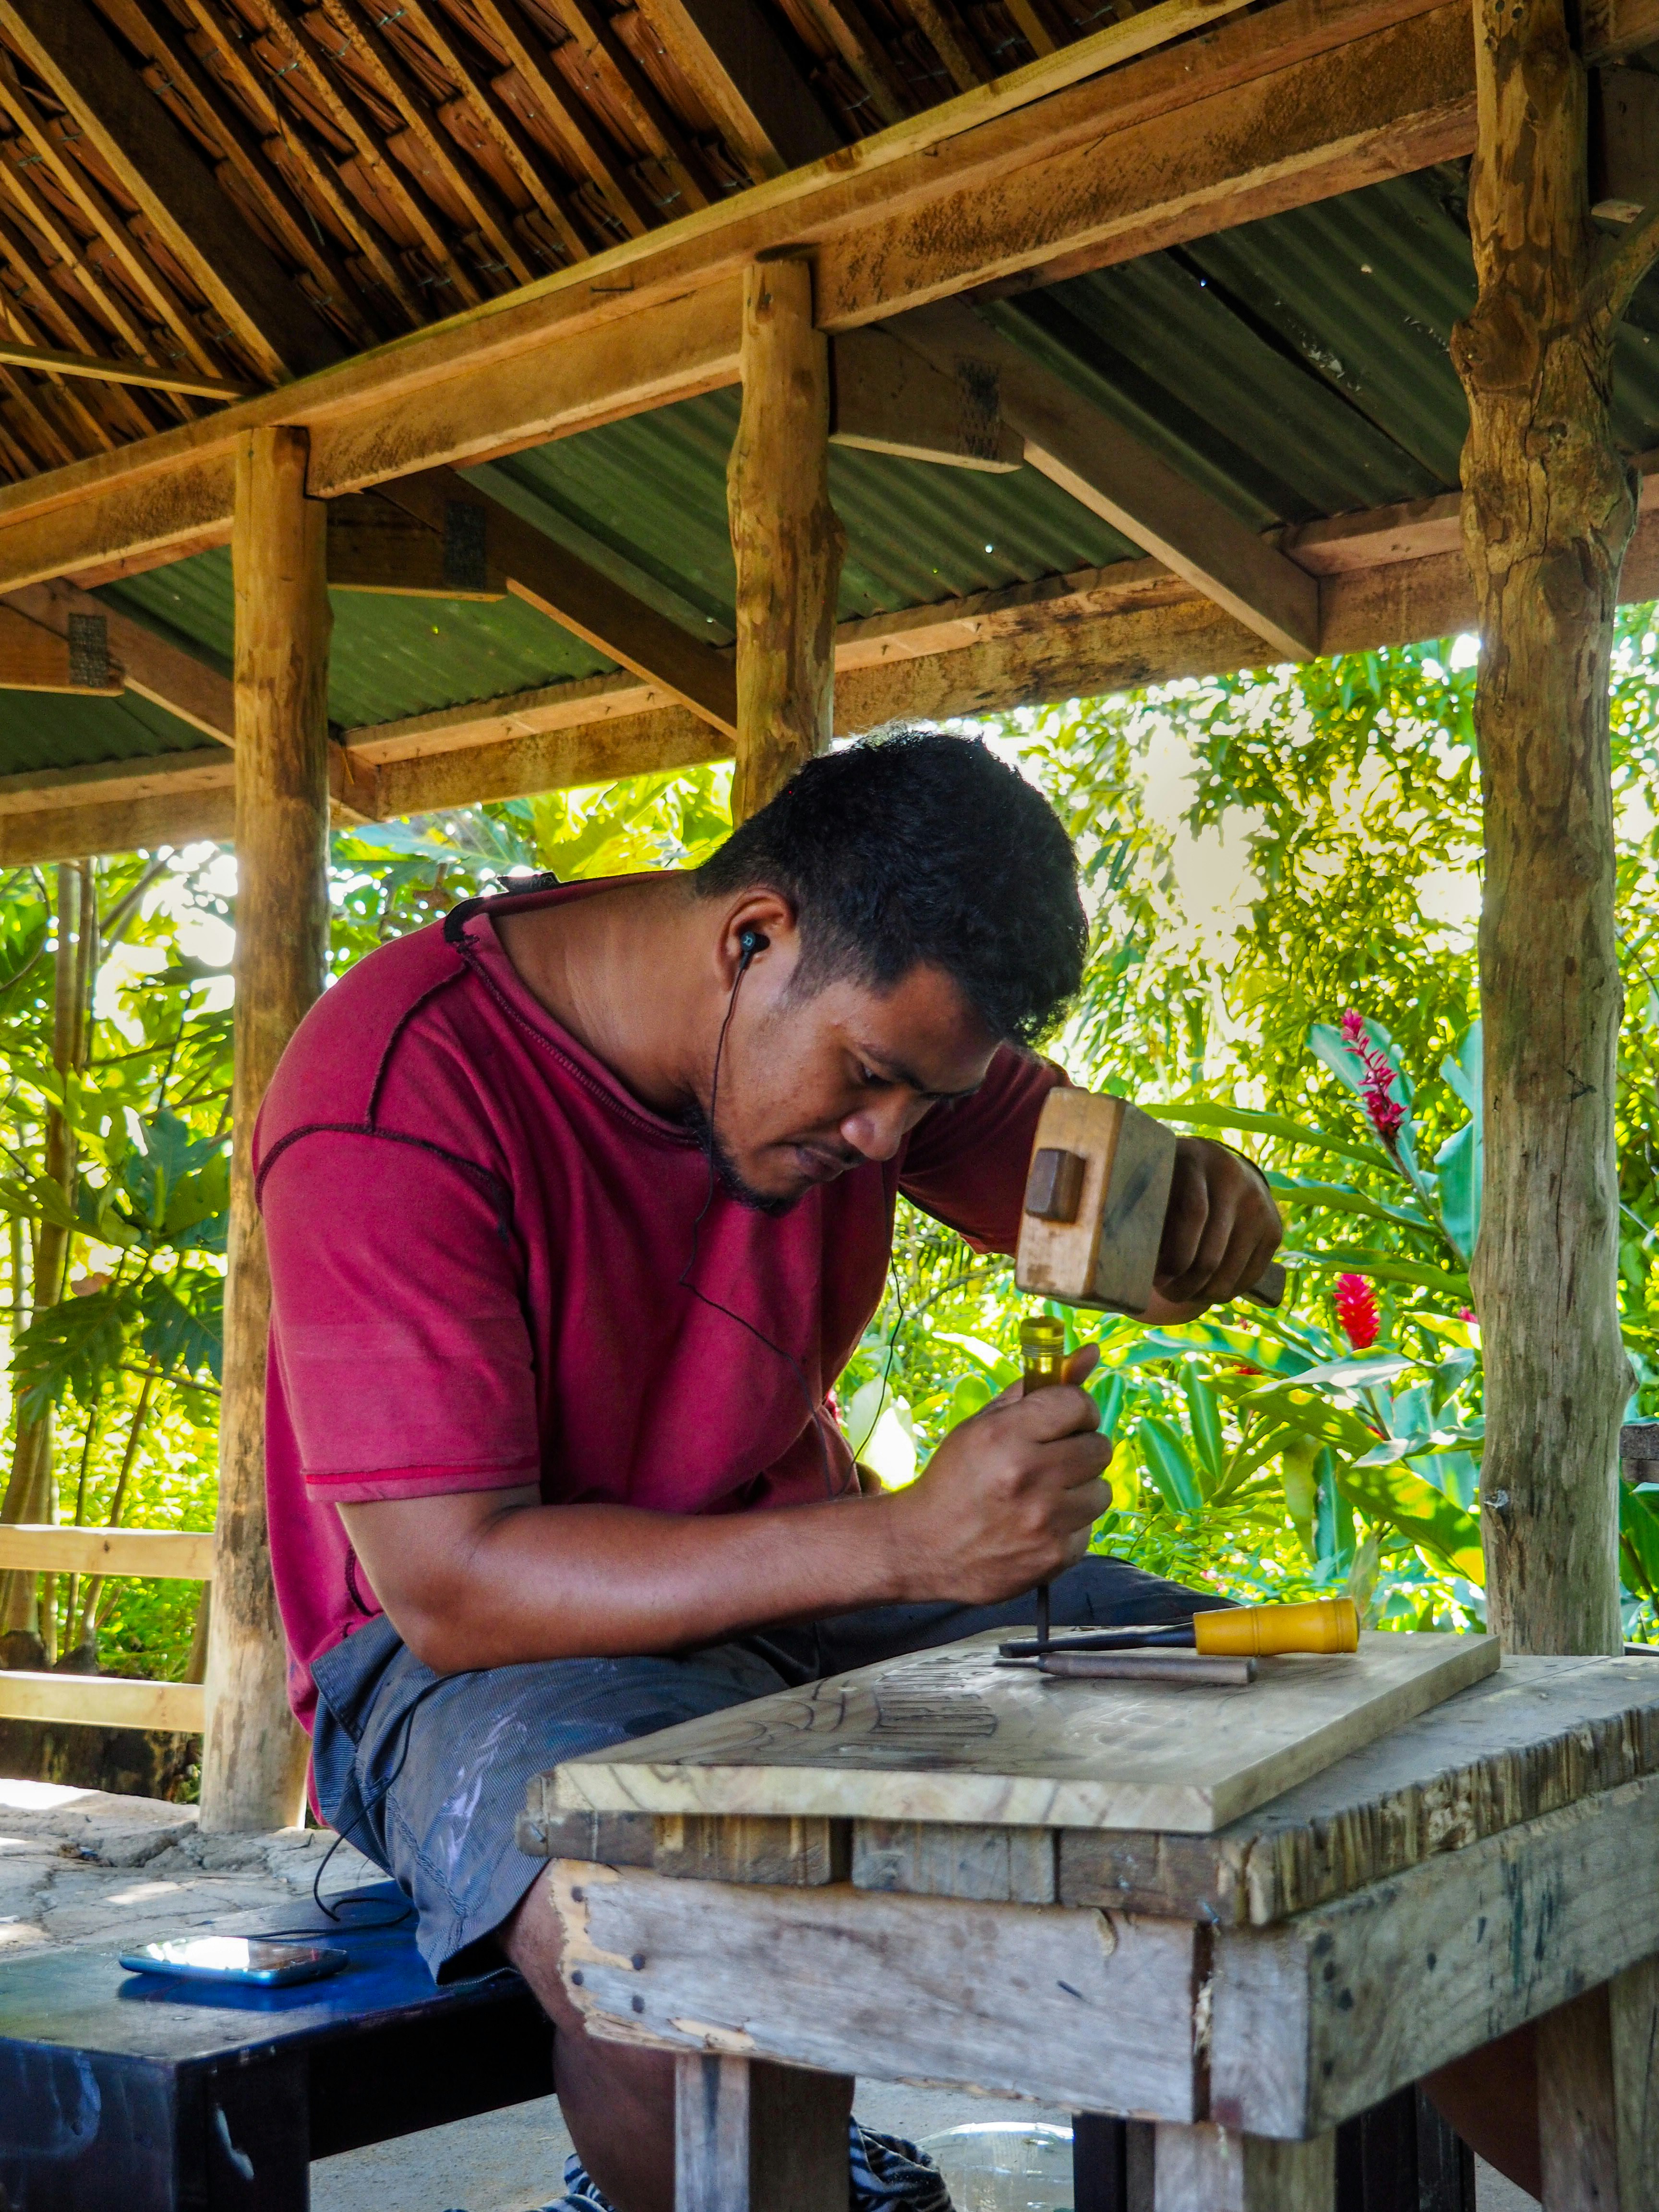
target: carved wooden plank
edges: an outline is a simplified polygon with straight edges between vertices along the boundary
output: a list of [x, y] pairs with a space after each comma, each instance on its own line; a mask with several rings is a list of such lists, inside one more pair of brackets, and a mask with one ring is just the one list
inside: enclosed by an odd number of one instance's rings
[[[1646, 1659], [1510, 1657], [1498, 1674], [1210, 1837], [1068, 1829], [1058, 1837], [1058, 1902], [1188, 1916], [1220, 1924], [1266, 1924], [1330, 1901], [1411, 1866], [1659, 1770], [1659, 1669]], [[896, 1878], [890, 1886], [916, 1888], [920, 1882]]]
[[563, 1764], [555, 1773], [550, 1802], [557, 1809], [842, 1816], [1016, 1826], [1130, 1826], [1209, 1832], [1493, 1670], [1500, 1655], [1491, 1639], [1430, 1635], [1371, 1636], [1353, 1656], [1264, 1659], [1255, 1685], [1234, 1690], [1172, 1683], [1059, 1682], [997, 1663], [994, 1635], [904, 1657], [770, 1697]]
[[1395, 2090], [1659, 1953], [1659, 1887], [1645, 1877], [1659, 1844], [1659, 1778], [1649, 1777], [1419, 1866], [1341, 1902], [1304, 1914], [1270, 1930], [1218, 1930], [1212, 1990], [1212, 2115], [1225, 2124], [1289, 2137], [1314, 2134], [1376, 2104]]
[[1135, 2116], [1196, 2116], [1201, 2073], [1195, 2025], [1200, 1931], [1175, 1923], [1046, 1908], [884, 1896], [840, 1887], [808, 1890], [732, 1887], [667, 1880], [649, 1871], [559, 1862], [551, 1870], [552, 1892], [564, 1932], [563, 1975], [572, 1999], [602, 2037], [895, 2079], [935, 2081]]
[[848, 2121], [853, 2085], [850, 2078], [702, 2053], [681, 2057], [676, 2070], [676, 2212], [846, 2212], [848, 2190]]

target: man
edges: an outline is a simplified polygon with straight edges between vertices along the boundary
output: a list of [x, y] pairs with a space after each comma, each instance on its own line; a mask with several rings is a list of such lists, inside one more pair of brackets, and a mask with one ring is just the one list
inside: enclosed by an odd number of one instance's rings
[[[393, 1874], [418, 1907], [420, 1946], [435, 1973], [466, 1969], [493, 1942], [523, 1971], [556, 2023], [557, 2088], [591, 2189], [626, 2212], [672, 2206], [672, 2072], [665, 2059], [588, 2039], [561, 1989], [551, 1908], [512, 1838], [528, 1778], [567, 1757], [874, 1658], [1030, 1617], [1029, 1593], [1051, 1577], [1058, 1621], [1149, 1620], [1190, 1612], [1194, 1595], [1086, 1552], [1110, 1452], [1074, 1361], [1070, 1386], [993, 1406], [951, 1432], [912, 1488], [866, 1496], [825, 1398], [881, 1297], [899, 1191], [987, 1250], [1012, 1251], [1038, 1109], [1060, 1073], [1027, 1051], [1079, 982], [1086, 932], [1068, 840], [1043, 799], [979, 743], [915, 732], [814, 761], [701, 871], [572, 885], [469, 905], [360, 963], [307, 1016], [270, 1087], [254, 1146], [275, 1292], [267, 1447], [273, 1560], [321, 1811]], [[1184, 1319], [1255, 1279], [1280, 1234], [1264, 1180], [1222, 1146], [1189, 1140], [1181, 1149], [1152, 1319]]]

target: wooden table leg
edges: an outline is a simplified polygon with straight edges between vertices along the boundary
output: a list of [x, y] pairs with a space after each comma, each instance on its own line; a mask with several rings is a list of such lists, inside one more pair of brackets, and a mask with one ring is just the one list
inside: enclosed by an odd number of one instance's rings
[[1537, 2053], [1540, 2150], [1545, 2212], [1659, 2212], [1659, 1960], [1650, 1960], [1541, 2018], [1537, 2026]]
[[1308, 2142], [1288, 2142], [1245, 2135], [1207, 2124], [1188, 2125], [1159, 2123], [1155, 2133], [1154, 2212], [1333, 2212], [1335, 2191], [1334, 2134], [1329, 2131]]
[[686, 2055], [678, 2060], [676, 2111], [676, 2212], [847, 2212], [849, 2191], [848, 2124], [853, 2086], [850, 2078], [736, 2057]]
[[1073, 2114], [1074, 2212], [1154, 2212], [1152, 2184], [1154, 2125], [1094, 2113]]

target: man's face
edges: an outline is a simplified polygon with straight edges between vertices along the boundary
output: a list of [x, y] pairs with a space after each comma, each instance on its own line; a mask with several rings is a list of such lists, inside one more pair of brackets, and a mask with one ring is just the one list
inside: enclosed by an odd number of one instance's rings
[[790, 988], [791, 960], [759, 961], [744, 981], [720, 1062], [715, 1110], [715, 1161], [732, 1194], [766, 1211], [784, 1211], [811, 1188], [867, 1161], [889, 1159], [924, 1115], [943, 1101], [972, 1093], [984, 1079], [998, 1042], [948, 975], [937, 968], [920, 964], [885, 994], [844, 977], [802, 992]]

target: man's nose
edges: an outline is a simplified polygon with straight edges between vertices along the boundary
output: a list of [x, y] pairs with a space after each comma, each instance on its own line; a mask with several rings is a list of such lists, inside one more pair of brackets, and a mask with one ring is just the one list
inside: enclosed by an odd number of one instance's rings
[[870, 1161], [886, 1161], [895, 1156], [917, 1116], [906, 1103], [897, 1098], [862, 1107], [839, 1124], [842, 1139]]

